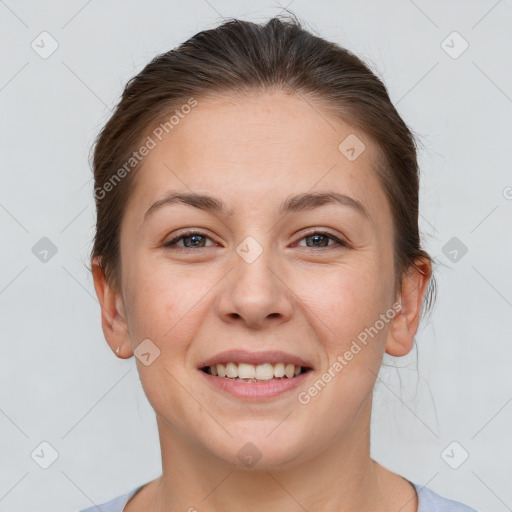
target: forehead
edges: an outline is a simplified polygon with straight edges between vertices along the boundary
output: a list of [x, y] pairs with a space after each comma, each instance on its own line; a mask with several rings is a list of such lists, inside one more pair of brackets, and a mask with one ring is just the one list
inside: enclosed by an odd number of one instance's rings
[[[369, 138], [340, 119], [335, 119], [317, 102], [303, 96], [275, 92], [236, 96], [220, 95], [197, 99], [197, 105], [158, 139], [154, 134], [150, 135], [156, 144], [143, 161], [137, 175], [131, 210], [137, 210], [140, 218], [153, 203], [171, 190], [202, 193], [219, 196], [235, 214], [280, 204], [290, 194], [321, 190], [333, 190], [353, 197], [363, 203], [373, 217], [387, 209], [387, 203], [373, 166], [377, 159], [377, 148]], [[355, 148], [357, 158], [353, 159], [354, 151], [350, 152], [351, 147]]]

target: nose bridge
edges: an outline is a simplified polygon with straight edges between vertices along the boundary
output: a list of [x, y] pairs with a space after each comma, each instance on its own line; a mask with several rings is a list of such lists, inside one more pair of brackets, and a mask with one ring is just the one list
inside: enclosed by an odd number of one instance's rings
[[[268, 239], [260, 243], [252, 236], [247, 236], [235, 249], [236, 255], [233, 256], [233, 263], [235, 267], [235, 275], [236, 279], [235, 284], [242, 290], [245, 288], [247, 296], [249, 291], [252, 295], [268, 293], [275, 285], [271, 282], [277, 277], [269, 270], [275, 262], [275, 255]], [[262, 236], [258, 236], [260, 241]]]
[[223, 290], [218, 304], [219, 308], [218, 312], [225, 320], [239, 318], [252, 327], [258, 326], [268, 318], [280, 317], [282, 321], [290, 316], [292, 308], [289, 295], [279, 271], [278, 257], [271, 245], [269, 237], [262, 234], [252, 236], [247, 236], [235, 248], [232, 261], [233, 270]]

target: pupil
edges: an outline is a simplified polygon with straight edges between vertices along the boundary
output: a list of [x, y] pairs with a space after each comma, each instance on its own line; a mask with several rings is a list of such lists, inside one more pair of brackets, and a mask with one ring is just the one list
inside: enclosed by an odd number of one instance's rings
[[201, 235], [194, 235], [184, 238], [184, 245], [187, 247], [197, 247], [197, 244], [195, 243], [187, 243], [187, 240], [195, 239], [195, 241], [196, 243], [198, 238], [203, 238], [203, 236]]
[[[316, 235], [312, 235], [309, 237], [307, 238], [316, 239], [314, 240], [318, 241], [318, 238], [324, 238], [326, 242], [327, 241], [327, 237], [326, 239], [325, 235], [318, 234]], [[324, 242], [321, 246], [323, 246], [322, 247], [326, 245]], [[319, 246], [317, 245], [312, 245], [314, 246]], [[312, 246], [311, 245], [307, 245], [310, 246]]]

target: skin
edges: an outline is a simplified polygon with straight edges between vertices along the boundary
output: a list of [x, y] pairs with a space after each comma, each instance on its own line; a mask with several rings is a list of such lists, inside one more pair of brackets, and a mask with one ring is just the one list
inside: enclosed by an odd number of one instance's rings
[[[402, 309], [306, 406], [297, 400], [298, 391], [307, 390], [350, 346], [353, 340], [395, 304], [391, 210], [372, 166], [377, 149], [365, 134], [330, 116], [321, 106], [294, 94], [254, 92], [250, 97], [214, 96], [198, 99], [198, 105], [145, 158], [121, 225], [122, 286], [117, 292], [106, 281], [96, 259], [93, 263], [94, 285], [101, 305], [103, 333], [113, 352], [120, 345], [118, 357], [129, 358], [142, 340], [149, 338], [161, 353], [148, 367], [136, 360], [143, 389], [156, 414], [162, 455], [162, 476], [143, 487], [127, 504], [126, 511], [150, 510], [158, 512], [181, 510], [220, 511], [358, 511], [362, 510], [416, 512], [417, 494], [409, 482], [371, 459], [369, 446], [372, 392], [384, 353], [402, 357], [411, 350], [431, 269], [429, 261], [417, 260], [419, 270], [406, 274], [401, 292]], [[201, 360], [232, 348], [287, 351], [311, 361], [314, 369], [300, 388], [256, 405], [216, 391], [196, 369]], [[277, 208], [292, 193], [330, 190], [357, 198], [369, 212], [368, 220], [349, 207], [331, 205], [278, 217]], [[143, 221], [145, 211], [168, 191], [199, 192], [220, 197], [234, 213], [226, 217], [182, 204], [163, 207]], [[186, 253], [162, 246], [183, 228], [199, 229], [208, 237]], [[337, 148], [348, 134], [355, 134], [367, 147], [355, 161], [349, 161]], [[246, 236], [252, 236], [261, 246], [263, 253], [249, 265], [235, 250]], [[244, 467], [236, 454], [249, 441], [261, 452], [261, 459], [252, 468]], [[319, 242], [305, 237], [318, 228], [349, 243], [346, 248], [327, 238]]]

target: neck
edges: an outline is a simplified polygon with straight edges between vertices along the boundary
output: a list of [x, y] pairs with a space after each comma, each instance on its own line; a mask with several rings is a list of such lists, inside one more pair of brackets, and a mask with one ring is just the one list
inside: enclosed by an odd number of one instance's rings
[[162, 512], [178, 510], [209, 512], [233, 512], [237, 511], [258, 512], [262, 510], [296, 511], [302, 509], [311, 512], [334, 510], [341, 512], [354, 512], [362, 510], [396, 510], [396, 503], [404, 504], [403, 512], [417, 511], [415, 492], [405, 480], [390, 472], [371, 459], [369, 450], [371, 403], [371, 398], [349, 429], [327, 443], [325, 449], [307, 461], [295, 464], [291, 461], [284, 467], [257, 469], [257, 465], [250, 469], [232, 465], [204, 451], [189, 439], [184, 439], [157, 414], [157, 419], [162, 455], [162, 475], [155, 483], [150, 497], [148, 492], [147, 502], [151, 502], [151, 510]]

